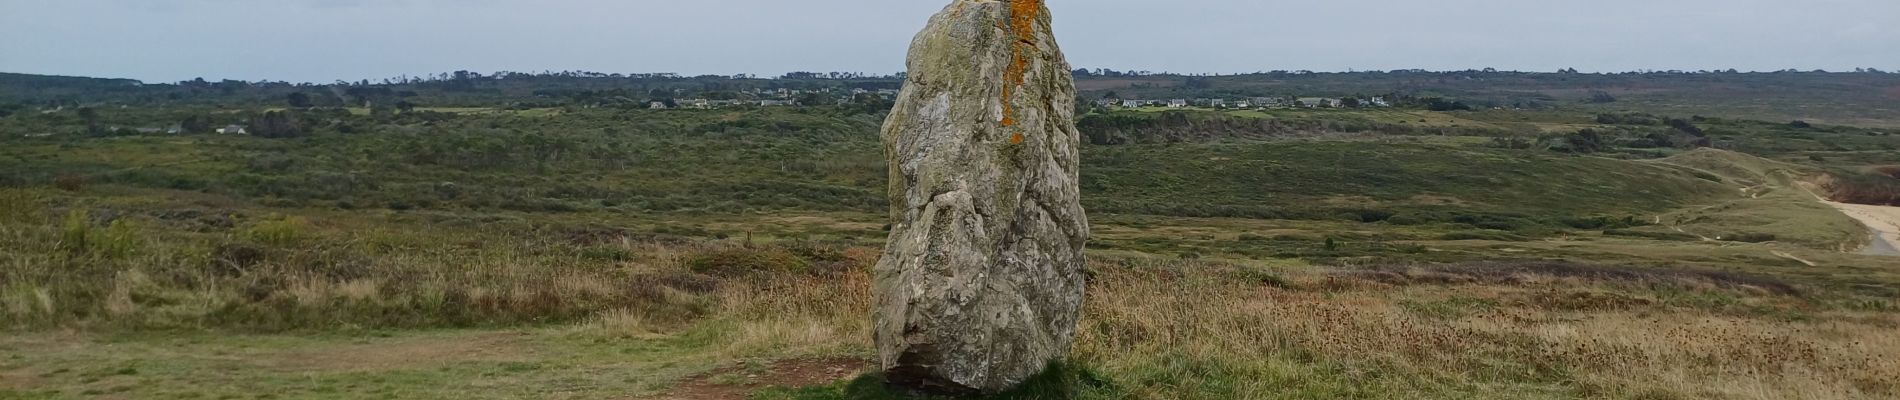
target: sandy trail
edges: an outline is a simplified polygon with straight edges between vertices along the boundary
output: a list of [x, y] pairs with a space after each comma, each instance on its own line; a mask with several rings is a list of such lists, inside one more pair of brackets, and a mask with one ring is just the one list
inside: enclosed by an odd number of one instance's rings
[[1866, 254], [1892, 256], [1900, 256], [1900, 207], [1894, 207], [1827, 202], [1847, 215], [1860, 221], [1872, 229], [1876, 240], [1862, 252]]

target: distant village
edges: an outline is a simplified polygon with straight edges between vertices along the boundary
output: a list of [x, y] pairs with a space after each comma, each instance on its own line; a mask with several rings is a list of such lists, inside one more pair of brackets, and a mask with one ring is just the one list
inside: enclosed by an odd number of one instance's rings
[[[647, 104], [650, 109], [711, 109], [746, 106], [773, 107], [829, 105], [844, 105], [868, 96], [884, 100], [894, 100], [900, 91], [893, 89], [851, 89], [829, 88], [808, 90], [782, 89], [755, 89], [741, 93], [745, 99], [678, 98], [669, 100], [652, 100]], [[1106, 98], [1093, 101], [1094, 105], [1104, 108], [1132, 109], [1145, 108], [1263, 109], [1268, 108], [1356, 108], [1393, 107], [1391, 102], [1384, 96], [1332, 98], [1331, 97], [1282, 97], [1163, 99], [1138, 99]]]
[[781, 88], [777, 89], [755, 89], [739, 92], [744, 99], [679, 98], [668, 100], [653, 100], [648, 103], [648, 109], [712, 109], [745, 106], [774, 107], [832, 105], [845, 105], [862, 98], [869, 97], [884, 100], [894, 100], [899, 93], [897, 89], [879, 89], [875, 90], [856, 88], [852, 89], [828, 88], [810, 90]]
[[1253, 97], [1242, 99], [1205, 98], [1157, 100], [1108, 98], [1096, 100], [1095, 104], [1100, 107], [1132, 109], [1143, 108], [1189, 108], [1240, 109], [1283, 108], [1346, 108], [1389, 107], [1393, 105], [1384, 97], [1376, 96], [1364, 98], [1355, 97], [1337, 98], [1305, 97]]
[[[684, 90], [675, 90], [672, 98], [641, 101], [617, 97], [601, 103], [582, 105], [589, 108], [618, 104], [658, 110], [675, 109], [705, 109], [847, 105], [868, 101], [894, 101], [899, 94], [897, 89], [832, 88], [814, 89], [754, 89], [732, 92], [693, 93], [694, 98], [681, 98], [689, 93]], [[1361, 97], [1301, 97], [1295, 96], [1273, 97], [1165, 99], [1127, 99], [1112, 95], [1107, 98], [1087, 102], [1092, 106], [1102, 109], [1204, 109], [1227, 110], [1276, 109], [1371, 108], [1393, 107], [1392, 102], [1383, 96]], [[144, 127], [108, 127], [107, 131], [145, 134], [178, 134], [187, 133], [178, 124], [167, 129]], [[216, 134], [247, 135], [252, 134], [249, 126], [233, 124], [212, 130]], [[28, 137], [50, 136], [50, 134], [32, 134]]]

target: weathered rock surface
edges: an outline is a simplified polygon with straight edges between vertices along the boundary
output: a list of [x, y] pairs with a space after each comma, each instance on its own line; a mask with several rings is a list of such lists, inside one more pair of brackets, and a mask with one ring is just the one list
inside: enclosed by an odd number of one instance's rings
[[1079, 136], [1074, 125], [1074, 84], [1069, 67], [1053, 38], [1048, 10], [1041, 0], [957, 0], [935, 16], [911, 44], [908, 81], [882, 131], [890, 163], [892, 232], [876, 272], [876, 339], [887, 378], [892, 384], [939, 393], [994, 392], [1009, 389], [1069, 354], [1084, 292], [1083, 263], [1088, 227], [1079, 199]]

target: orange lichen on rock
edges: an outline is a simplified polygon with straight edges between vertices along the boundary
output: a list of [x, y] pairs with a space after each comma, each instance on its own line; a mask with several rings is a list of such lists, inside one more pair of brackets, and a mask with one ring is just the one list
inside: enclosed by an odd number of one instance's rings
[[[1034, 54], [1038, 45], [1036, 25], [1041, 16], [1042, 0], [1009, 0], [1009, 25], [1005, 27], [1012, 45], [1012, 59], [1004, 74], [1005, 80], [1002, 93], [1003, 116], [1002, 125], [1006, 127], [1015, 125], [1015, 117], [1011, 100], [1017, 89], [1025, 84], [1030, 61], [1028, 57]], [[1020, 143], [1020, 140], [1012, 140], [1013, 143]]]

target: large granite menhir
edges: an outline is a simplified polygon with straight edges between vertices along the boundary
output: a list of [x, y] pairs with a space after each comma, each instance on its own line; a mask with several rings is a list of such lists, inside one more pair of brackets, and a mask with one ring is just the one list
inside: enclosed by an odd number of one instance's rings
[[875, 337], [888, 382], [924, 392], [957, 394], [992, 393], [1009, 389], [1068, 355], [1084, 294], [1083, 249], [1090, 231], [1078, 195], [1078, 134], [1074, 124], [1074, 84], [1069, 66], [1054, 40], [1048, 10], [1041, 0], [957, 0], [935, 16], [911, 44], [906, 85], [882, 130], [890, 163], [892, 232], [876, 272]]

